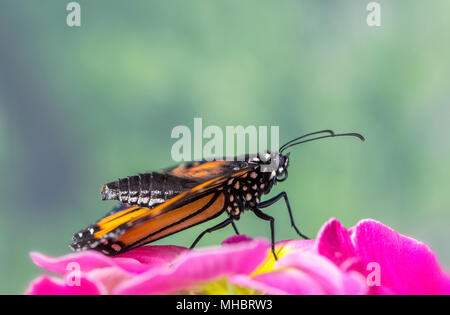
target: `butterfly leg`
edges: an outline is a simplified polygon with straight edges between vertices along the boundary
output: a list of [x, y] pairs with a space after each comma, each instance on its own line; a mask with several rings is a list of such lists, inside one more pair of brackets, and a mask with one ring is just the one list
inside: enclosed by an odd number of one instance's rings
[[272, 252], [275, 258], [275, 260], [277, 260], [277, 256], [275, 252], [275, 244], [274, 225], [274, 218], [266, 214], [256, 207], [251, 208], [251, 209], [255, 214], [258, 218], [265, 220], [270, 222], [271, 234], [271, 246]]
[[239, 231], [238, 230], [234, 221], [233, 219], [231, 222], [231, 223], [236, 234], [236, 235], [240, 235]]
[[220, 229], [225, 227], [230, 224], [232, 224], [234, 227], [233, 219], [230, 217], [224, 221], [202, 232], [195, 240], [191, 246], [190, 249], [193, 249], [204, 235], [207, 233], [209, 233]]
[[294, 229], [299, 236], [305, 239], [309, 239], [308, 237], [301, 233], [297, 227], [296, 227], [293, 216], [288, 198], [286, 192], [281, 192], [281, 193], [274, 197], [266, 201], [262, 202], [258, 204], [258, 208], [265, 208], [271, 206], [282, 198], [284, 198], [288, 211], [290, 218], [291, 224]]

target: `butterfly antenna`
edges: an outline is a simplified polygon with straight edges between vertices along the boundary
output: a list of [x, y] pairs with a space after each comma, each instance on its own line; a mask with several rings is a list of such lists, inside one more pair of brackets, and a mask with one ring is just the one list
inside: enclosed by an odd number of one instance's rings
[[[336, 137], [347, 136], [356, 137], [360, 139], [361, 141], [365, 141], [365, 139], [361, 134], [357, 133], [350, 133], [336, 134], [331, 130], [322, 130], [324, 131], [320, 131], [302, 136], [292, 140], [283, 145], [280, 149], [280, 153], [281, 153], [288, 148], [299, 144], [317, 140], [327, 138]], [[326, 132], [330, 134], [322, 136], [321, 136], [313, 138], [300, 141], [297, 141], [306, 137], [317, 134], [324, 133]]]

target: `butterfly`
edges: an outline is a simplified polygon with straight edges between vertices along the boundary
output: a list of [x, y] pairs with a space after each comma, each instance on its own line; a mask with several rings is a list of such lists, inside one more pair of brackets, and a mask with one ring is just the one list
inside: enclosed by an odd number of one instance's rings
[[232, 158], [208, 161], [195, 161], [160, 171], [154, 171], [127, 177], [105, 184], [101, 190], [102, 200], [118, 200], [118, 205], [102, 218], [74, 235], [71, 249], [75, 251], [90, 249], [99, 251], [107, 255], [116, 255], [149, 243], [213, 219], [225, 213], [227, 218], [218, 224], [203, 231], [194, 241], [191, 248], [195, 247], [202, 237], [206, 234], [230, 225], [234, 228], [236, 234], [240, 234], [235, 224], [243, 211], [250, 210], [259, 218], [270, 222], [272, 251], [276, 259], [275, 249], [274, 218], [261, 210], [283, 199], [287, 207], [292, 227], [300, 237], [307, 239], [296, 226], [287, 194], [283, 192], [265, 201], [261, 201], [262, 196], [269, 193], [274, 185], [287, 179], [290, 153], [283, 154], [286, 149], [299, 144], [320, 139], [341, 136], [353, 136], [365, 141], [364, 137], [357, 133], [336, 134], [331, 130], [322, 130], [298, 137], [286, 143], [276, 153], [249, 154]]

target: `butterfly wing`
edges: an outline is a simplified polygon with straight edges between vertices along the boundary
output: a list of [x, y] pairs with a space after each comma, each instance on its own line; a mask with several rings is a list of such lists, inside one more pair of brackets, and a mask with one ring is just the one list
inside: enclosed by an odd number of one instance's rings
[[207, 162], [191, 165], [184, 165], [164, 171], [182, 180], [195, 178], [200, 184], [179, 194], [163, 203], [157, 205], [152, 208], [126, 204], [121, 204], [100, 220], [74, 235], [71, 248], [77, 251], [87, 249], [98, 250], [108, 255], [114, 255], [162, 238], [190, 227], [214, 218], [223, 212], [226, 198], [223, 186], [231, 178], [241, 176], [255, 168], [254, 164], [223, 160]]

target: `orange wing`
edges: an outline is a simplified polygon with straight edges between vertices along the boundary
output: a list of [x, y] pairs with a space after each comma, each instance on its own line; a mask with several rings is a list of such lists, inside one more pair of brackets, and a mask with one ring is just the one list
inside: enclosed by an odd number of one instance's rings
[[242, 168], [238, 163], [234, 161], [220, 160], [216, 160], [212, 161], [208, 161], [194, 162], [186, 164], [183, 164], [174, 168], [167, 170], [168, 173], [180, 178], [192, 179], [197, 180], [197, 179], [202, 180], [216, 178], [220, 176], [232, 175], [231, 174], [234, 168], [241, 170]]

